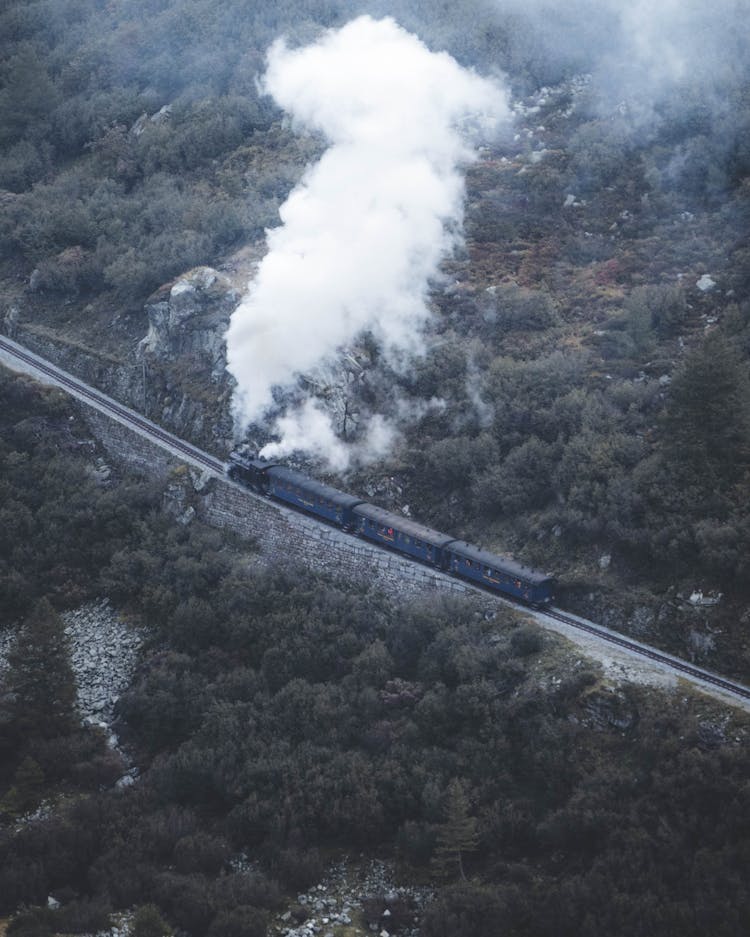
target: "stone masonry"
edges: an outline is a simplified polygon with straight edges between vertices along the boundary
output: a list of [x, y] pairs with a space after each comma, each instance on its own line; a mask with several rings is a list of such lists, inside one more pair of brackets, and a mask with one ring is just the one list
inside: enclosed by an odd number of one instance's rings
[[[214, 477], [207, 484], [192, 473], [186, 473], [186, 479], [193, 479], [192, 489], [187, 496], [196, 516], [211, 526], [230, 530], [244, 539], [255, 541], [264, 559], [273, 564], [299, 565], [320, 572], [340, 575], [349, 581], [375, 585], [389, 595], [406, 597], [436, 591], [476, 595], [452, 577], [410, 561], [251, 492], [226, 479]], [[166, 480], [181, 463], [178, 459], [159, 446], [88, 406], [80, 404], [82, 413], [93, 433], [113, 459], [137, 471]], [[180, 510], [188, 507], [187, 500], [180, 503]]]

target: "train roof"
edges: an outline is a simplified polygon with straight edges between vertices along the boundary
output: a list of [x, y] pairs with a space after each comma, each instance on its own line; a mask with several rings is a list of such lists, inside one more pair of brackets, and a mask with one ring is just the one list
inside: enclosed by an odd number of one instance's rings
[[450, 546], [450, 552], [462, 557], [469, 559], [473, 562], [504, 572], [516, 578], [534, 585], [554, 579], [553, 576], [528, 567], [514, 560], [483, 550], [464, 541], [454, 541]]
[[320, 482], [292, 469], [276, 464], [270, 464], [267, 471], [268, 475], [276, 480], [283, 481], [297, 486], [308, 494], [317, 496], [337, 505], [348, 508], [360, 503], [362, 499]]
[[451, 535], [441, 533], [402, 516], [397, 515], [382, 508], [363, 502], [353, 509], [353, 513], [367, 518], [381, 524], [392, 527], [398, 531], [434, 546], [442, 547], [456, 538]]
[[255, 469], [259, 471], [264, 471], [281, 463], [264, 459], [264, 458], [248, 455], [240, 451], [235, 450], [229, 453], [229, 461], [235, 463], [239, 464], [245, 467]]

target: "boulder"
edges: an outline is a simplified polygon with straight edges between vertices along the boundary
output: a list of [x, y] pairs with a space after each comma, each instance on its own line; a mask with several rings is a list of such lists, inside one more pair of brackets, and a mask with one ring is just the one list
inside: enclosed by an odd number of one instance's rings
[[716, 288], [717, 284], [709, 274], [703, 274], [696, 282], [696, 287], [702, 292], [710, 292]]
[[149, 323], [148, 332], [138, 345], [137, 354], [142, 361], [150, 356], [170, 360], [186, 355], [202, 359], [210, 369], [212, 381], [217, 382], [224, 377], [226, 362], [224, 338], [231, 314], [240, 299], [239, 295], [225, 276], [210, 267], [198, 267], [185, 274], [176, 281], [161, 288], [148, 299], [145, 308]]

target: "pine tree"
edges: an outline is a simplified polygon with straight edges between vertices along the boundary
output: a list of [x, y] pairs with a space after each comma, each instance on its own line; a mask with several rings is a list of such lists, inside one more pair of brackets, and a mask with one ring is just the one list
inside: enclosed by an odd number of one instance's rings
[[21, 762], [16, 770], [11, 788], [0, 803], [0, 811], [9, 813], [13, 815], [20, 815], [30, 810], [37, 805], [43, 792], [45, 779], [43, 771], [37, 762], [27, 755]]
[[740, 476], [750, 463], [750, 374], [747, 363], [721, 333], [716, 332], [709, 335], [698, 349], [691, 353], [676, 372], [670, 390], [666, 424], [667, 441], [673, 460], [678, 464], [689, 463], [709, 481], [717, 477], [731, 481]]
[[462, 880], [466, 880], [463, 864], [463, 855], [476, 849], [478, 842], [477, 820], [470, 815], [470, 804], [461, 782], [457, 779], [453, 779], [447, 788], [445, 807], [445, 819], [437, 831], [437, 842], [432, 862], [437, 873], [443, 877], [453, 877], [457, 871]]
[[31, 736], [51, 737], [68, 731], [74, 725], [74, 707], [76, 696], [75, 680], [69, 658], [68, 645], [62, 622], [48, 601], [43, 598], [34, 608], [21, 629], [8, 656], [9, 667], [6, 680], [12, 695], [12, 725], [22, 739]]
[[133, 918], [130, 930], [132, 937], [171, 937], [173, 932], [170, 926], [165, 922], [156, 906], [151, 903], [138, 908]]

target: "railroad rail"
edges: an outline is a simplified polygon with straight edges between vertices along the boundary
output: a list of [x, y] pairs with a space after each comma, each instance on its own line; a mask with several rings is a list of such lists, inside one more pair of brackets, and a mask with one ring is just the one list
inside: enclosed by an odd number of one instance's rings
[[[0, 350], [26, 364], [72, 394], [166, 448], [185, 456], [191, 461], [224, 479], [226, 466], [224, 462], [174, 435], [130, 408], [113, 400], [101, 392], [4, 336], [0, 336]], [[713, 673], [674, 656], [626, 637], [555, 607], [535, 611], [535, 617], [543, 622], [545, 617], [622, 649], [635, 656], [648, 659], [696, 682], [716, 689], [729, 696], [746, 703], [750, 702], [750, 688]], [[519, 604], [466, 581], [466, 588], [495, 598], [514, 606]]]
[[219, 475], [224, 476], [225, 472], [224, 462], [174, 435], [125, 405], [121, 404], [65, 371], [48, 362], [4, 336], [0, 336], [0, 349], [13, 356], [50, 378], [58, 385], [69, 391], [75, 396], [95, 405], [97, 409], [108, 413], [128, 425], [163, 445], [189, 457], [193, 461]]
[[569, 614], [557, 608], [554, 607], [542, 610], [541, 616], [546, 616], [578, 630], [595, 636], [638, 656], [647, 658], [700, 682], [710, 685], [746, 701], [750, 701], [750, 688], [713, 673], [667, 653], [628, 638], [575, 616]]

